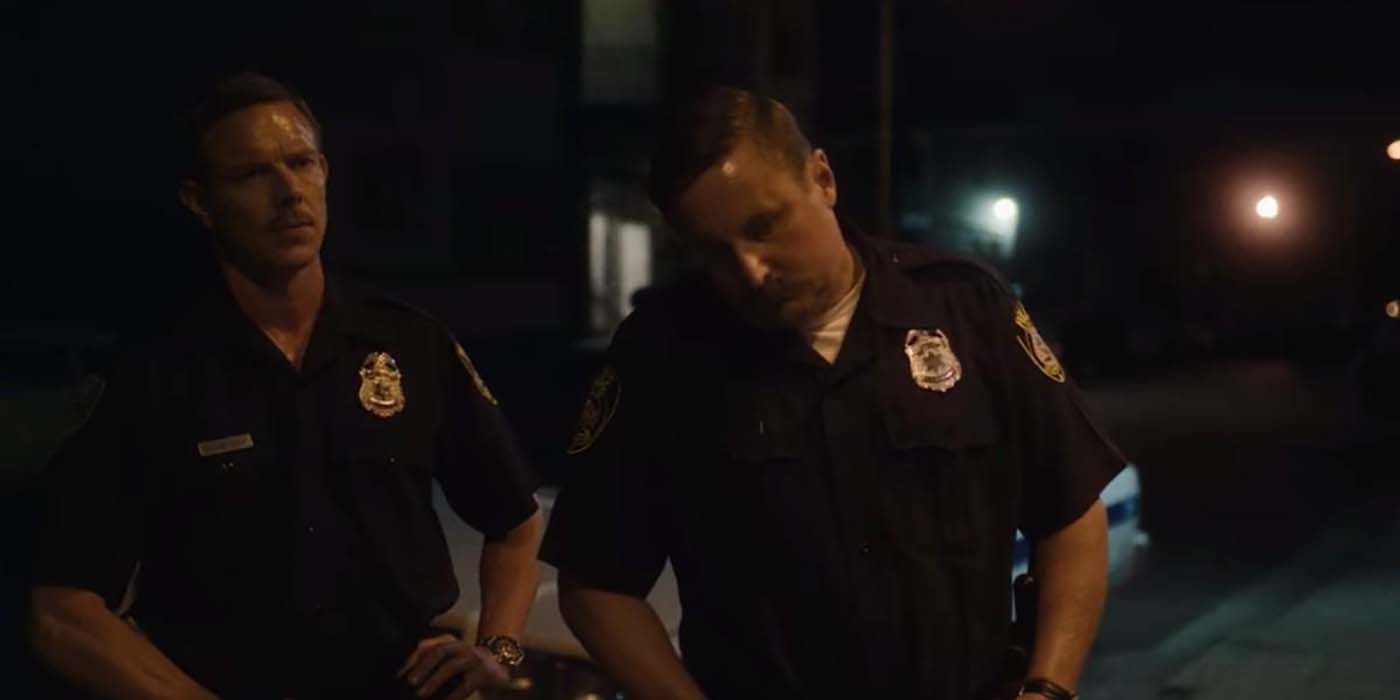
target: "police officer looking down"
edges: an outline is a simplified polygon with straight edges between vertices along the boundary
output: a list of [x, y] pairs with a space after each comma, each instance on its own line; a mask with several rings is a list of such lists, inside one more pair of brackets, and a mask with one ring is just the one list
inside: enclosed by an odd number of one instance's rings
[[[164, 329], [123, 352], [90, 419], [51, 460], [32, 598], [31, 640], [39, 656], [70, 685], [111, 698], [466, 697], [481, 686], [504, 683], [521, 656], [517, 639], [535, 593], [540, 520], [526, 463], [488, 388], [444, 325], [399, 303], [340, 284], [323, 271], [320, 253], [326, 225], [327, 164], [318, 123], [304, 101], [267, 77], [246, 74], [221, 83], [189, 120], [189, 161], [178, 188], [181, 201], [213, 234], [208, 283]], [[482, 609], [476, 641], [463, 641], [438, 619], [459, 597], [448, 550], [430, 499], [435, 477], [455, 510], [488, 539], [480, 561]]]
[[[1125, 462], [1086, 414], [1077, 391], [1015, 297], [994, 273], [966, 259], [917, 246], [860, 236], [834, 215], [838, 185], [825, 153], [811, 149], [790, 113], [778, 102], [740, 90], [718, 88], [679, 111], [664, 132], [651, 172], [651, 197], [691, 250], [704, 276], [648, 293], [614, 335], [608, 364], [595, 379], [572, 444], [572, 474], [561, 493], [541, 553], [560, 569], [560, 610], [592, 655], [642, 698], [1067, 698], [1071, 695], [1099, 622], [1106, 589], [1106, 514], [1098, 494]], [[1006, 679], [1011, 562], [1016, 527], [1032, 540], [1039, 591], [1038, 633], [1027, 676]], [[677, 655], [660, 620], [644, 599], [668, 560], [675, 570], [683, 611]]]

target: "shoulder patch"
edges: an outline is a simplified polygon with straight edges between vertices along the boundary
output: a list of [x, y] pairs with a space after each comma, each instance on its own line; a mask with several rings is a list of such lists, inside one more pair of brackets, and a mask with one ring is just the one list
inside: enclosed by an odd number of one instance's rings
[[587, 451], [605, 431], [620, 403], [622, 389], [620, 380], [615, 370], [610, 366], [605, 366], [594, 377], [580, 414], [579, 421], [566, 452], [571, 456]]
[[1049, 346], [1040, 335], [1023, 304], [1017, 300], [1014, 309], [1014, 322], [1018, 329], [1017, 342], [1035, 366], [1050, 379], [1059, 383], [1064, 383], [1067, 377], [1063, 367]]
[[494, 396], [475, 367], [472, 361], [458, 341], [457, 342], [454, 337], [453, 342], [455, 353], [472, 380], [474, 385], [483, 398], [493, 405], [498, 406], [499, 402]]
[[902, 257], [899, 266], [912, 272], [943, 270], [957, 270], [990, 279], [1000, 290], [1010, 294], [1012, 289], [1001, 273], [991, 265], [979, 259], [959, 254], [933, 251], [926, 251], [926, 253], [906, 262]]

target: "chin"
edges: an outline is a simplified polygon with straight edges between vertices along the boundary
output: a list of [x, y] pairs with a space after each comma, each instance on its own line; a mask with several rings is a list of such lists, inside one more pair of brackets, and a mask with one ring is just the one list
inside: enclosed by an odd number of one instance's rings
[[291, 275], [313, 265], [319, 257], [319, 247], [312, 246], [302, 247], [298, 246], [297, 249], [274, 251], [262, 260], [261, 265], [266, 270], [284, 275]]

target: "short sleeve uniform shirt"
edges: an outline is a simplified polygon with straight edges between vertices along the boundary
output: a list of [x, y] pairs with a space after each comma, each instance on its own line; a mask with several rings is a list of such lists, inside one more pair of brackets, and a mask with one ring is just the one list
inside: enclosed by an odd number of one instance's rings
[[38, 544], [37, 584], [78, 587], [100, 593], [115, 609], [134, 580], [133, 619], [161, 650], [200, 682], [224, 696], [315, 697], [392, 684], [393, 673], [428, 629], [429, 621], [457, 601], [458, 591], [444, 538], [431, 503], [431, 481], [437, 478], [454, 510], [489, 537], [501, 535], [534, 514], [534, 481], [495, 400], [461, 348], [441, 323], [396, 302], [331, 282], [299, 371], [242, 313], [223, 284], [209, 286], [189, 317], [122, 354], [91, 417], [51, 460]]
[[615, 335], [609, 363], [595, 381], [574, 439], [571, 475], [557, 502], [542, 557], [585, 586], [644, 596], [668, 560], [675, 568], [683, 610], [680, 641], [685, 663], [711, 697], [912, 697], [963, 700], [998, 681], [1008, 639], [1010, 570], [1016, 528], [1033, 538], [1057, 531], [1082, 515], [1125, 461], [1086, 413], [1076, 389], [1016, 299], [995, 274], [963, 258], [877, 239], [851, 238], [866, 267], [866, 282], [841, 350], [830, 365], [801, 338], [746, 329], [697, 285], [684, 285], [646, 299]]

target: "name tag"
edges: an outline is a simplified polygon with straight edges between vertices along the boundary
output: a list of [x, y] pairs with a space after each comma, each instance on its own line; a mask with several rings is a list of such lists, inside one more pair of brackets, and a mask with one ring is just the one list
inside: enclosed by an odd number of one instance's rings
[[197, 443], [197, 450], [201, 458], [252, 448], [254, 444], [251, 434], [246, 433], [238, 435]]

